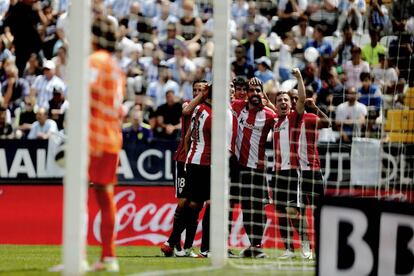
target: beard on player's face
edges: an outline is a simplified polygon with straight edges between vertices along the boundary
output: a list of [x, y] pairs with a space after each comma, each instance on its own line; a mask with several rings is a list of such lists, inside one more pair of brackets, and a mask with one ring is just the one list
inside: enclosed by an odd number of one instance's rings
[[253, 95], [249, 95], [248, 99], [250, 104], [257, 107], [257, 106], [261, 106], [262, 104], [262, 99], [260, 95], [256, 94], [251, 94]]

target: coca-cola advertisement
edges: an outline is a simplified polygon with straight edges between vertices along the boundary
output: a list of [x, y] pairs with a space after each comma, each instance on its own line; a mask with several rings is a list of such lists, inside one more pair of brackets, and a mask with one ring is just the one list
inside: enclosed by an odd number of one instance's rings
[[[0, 244], [62, 244], [62, 236], [63, 186], [9, 186], [5, 185], [0, 188]], [[169, 186], [118, 186], [116, 190], [115, 200], [118, 208], [116, 225], [117, 237], [116, 244], [121, 245], [158, 245], [167, 240], [173, 225], [173, 218], [176, 205], [176, 200], [174, 196], [174, 188]], [[88, 204], [89, 211], [88, 220], [88, 243], [93, 246], [100, 243], [100, 232], [99, 227], [101, 216], [96, 203], [92, 188], [90, 188]], [[264, 243], [265, 247], [282, 247], [276, 226], [277, 220], [273, 207], [269, 204], [266, 209], [267, 221]], [[229, 238], [229, 245], [233, 247], [243, 247], [249, 244], [247, 237], [244, 233], [240, 209], [236, 208], [233, 214], [232, 228]], [[194, 245], [199, 246], [201, 239], [201, 218]]]

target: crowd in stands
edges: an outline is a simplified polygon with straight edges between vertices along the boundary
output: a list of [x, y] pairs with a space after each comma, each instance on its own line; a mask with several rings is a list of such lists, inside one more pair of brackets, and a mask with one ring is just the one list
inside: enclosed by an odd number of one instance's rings
[[[319, 107], [335, 121], [331, 129], [321, 132], [321, 141], [330, 142], [341, 141], [348, 142], [357, 135], [382, 138], [380, 129], [388, 108], [403, 107], [401, 103], [405, 90], [414, 84], [414, 77], [411, 72], [414, 44], [414, 3], [410, 0], [332, 0], [290, 0], [254, 1], [234, 0], [231, 5], [231, 19], [228, 26], [231, 37], [231, 77], [258, 78], [264, 83], [265, 92], [271, 95], [280, 90], [289, 90], [295, 85], [291, 70], [296, 67], [301, 69], [308, 95], [313, 95]], [[93, 14], [106, 16], [117, 25], [118, 35], [115, 57], [127, 76], [125, 108], [124, 140], [149, 142], [154, 138], [175, 140], [179, 138], [181, 109], [181, 102], [192, 99], [192, 83], [197, 80], [212, 81], [212, 59], [214, 50], [213, 25], [213, 0], [93, 0]], [[55, 133], [64, 129], [66, 112], [70, 106], [66, 98], [72, 91], [66, 85], [71, 72], [67, 72], [68, 44], [68, 0], [1, 0], [0, 5], [0, 78], [1, 85], [0, 118], [0, 138], [17, 139], [46, 139]]]

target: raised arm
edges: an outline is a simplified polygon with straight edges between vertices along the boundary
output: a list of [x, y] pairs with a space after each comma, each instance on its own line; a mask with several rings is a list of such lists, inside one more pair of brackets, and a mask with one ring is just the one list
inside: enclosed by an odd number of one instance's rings
[[305, 99], [306, 99], [305, 88], [303, 80], [299, 69], [298, 68], [294, 68], [292, 71], [292, 73], [295, 77], [297, 80], [298, 84], [298, 100], [296, 106], [296, 110], [299, 115], [303, 114], [304, 113]]
[[317, 128], [326, 128], [331, 126], [331, 122], [328, 116], [322, 111], [319, 108], [315, 103], [314, 99], [310, 98], [307, 98], [305, 101], [305, 105], [310, 111], [318, 116], [317, 124]]

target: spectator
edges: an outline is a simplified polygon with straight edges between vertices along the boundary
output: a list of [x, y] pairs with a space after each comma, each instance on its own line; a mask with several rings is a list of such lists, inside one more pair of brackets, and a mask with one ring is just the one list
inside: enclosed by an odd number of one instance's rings
[[122, 131], [124, 144], [133, 144], [140, 143], [149, 144], [153, 138], [153, 134], [150, 125], [143, 123], [143, 112], [138, 108], [132, 108], [129, 115], [129, 122], [128, 126], [124, 127]]
[[257, 70], [254, 74], [254, 76], [258, 78], [263, 84], [265, 84], [269, 81], [273, 81], [274, 79], [273, 73], [271, 70], [271, 63], [270, 59], [264, 56], [256, 60], [257, 66]]
[[383, 45], [379, 43], [379, 33], [375, 30], [371, 29], [369, 33], [370, 34], [371, 42], [362, 47], [362, 58], [369, 64], [371, 68], [376, 65], [378, 65], [379, 61], [378, 55], [380, 54], [384, 54], [386, 53], [386, 49]]
[[174, 53], [174, 57], [168, 60], [167, 61], [167, 65], [171, 70], [172, 75], [172, 79], [182, 86], [185, 83], [191, 81], [196, 70], [196, 67], [193, 61], [186, 57], [183, 49], [176, 46]]
[[[333, 96], [332, 97], [331, 102], [333, 106], [337, 106], [342, 103], [345, 102], [345, 91], [344, 87], [340, 81], [339, 80], [337, 75], [335, 74], [329, 74], [328, 76], [328, 80], [323, 87], [318, 95], [318, 99], [321, 98], [319, 99], [324, 99], [329, 95]], [[318, 100], [318, 104], [320, 101]]]
[[6, 47], [6, 43], [4, 38], [2, 37], [0, 37], [0, 68], [3, 64], [3, 61], [10, 58], [14, 57], [10, 50]]
[[16, 64], [19, 70], [20, 74], [23, 74], [27, 62], [31, 54], [34, 53], [38, 54], [42, 47], [42, 43], [37, 28], [39, 23], [44, 26], [48, 24], [48, 20], [42, 10], [40, 1], [36, 2], [31, 0], [22, 0], [13, 5], [11, 5], [8, 14], [5, 19], [5, 26], [10, 28], [6, 30], [6, 35], [11, 36], [7, 34], [8, 30], [14, 38], [13, 43], [15, 48]]
[[369, 64], [361, 59], [361, 50], [358, 46], [354, 46], [351, 51], [352, 57], [352, 59], [344, 64], [343, 67], [345, 78], [345, 86], [348, 88], [358, 88], [361, 86], [360, 75], [363, 72], [370, 72]]
[[36, 115], [35, 110], [37, 109], [36, 102], [34, 97], [26, 96], [24, 100], [24, 104], [21, 105], [15, 112], [16, 137], [17, 138], [26, 138], [30, 131], [34, 122], [36, 121]]
[[337, 64], [341, 66], [343, 65], [352, 58], [351, 49], [356, 45], [353, 40], [353, 32], [352, 27], [348, 24], [347, 24], [342, 28], [343, 34], [343, 39], [342, 43], [338, 45], [338, 46], [332, 54], [332, 58], [338, 57], [338, 59]]
[[185, 52], [187, 48], [184, 42], [184, 38], [181, 36], [177, 35], [177, 28], [175, 23], [169, 23], [167, 26], [167, 37], [160, 41], [158, 47], [163, 51], [165, 55], [165, 59], [167, 60], [174, 57], [175, 48], [179, 48], [184, 49]]
[[42, 43], [42, 51], [46, 59], [52, 59], [54, 53], [53, 52], [55, 43], [57, 42], [58, 38], [56, 34], [56, 30], [57, 18], [53, 15], [52, 10], [50, 3], [46, 2], [42, 9], [43, 9], [43, 13], [47, 20], [47, 23], [42, 25], [39, 31], [41, 35]]
[[178, 22], [178, 18], [171, 14], [170, 13], [171, 4], [169, 0], [162, 0], [160, 5], [161, 11], [160, 15], [154, 18], [153, 25], [155, 28], [156, 33], [157, 41], [161, 41], [167, 37], [168, 36], [169, 24], [171, 23], [175, 24]]
[[337, 29], [334, 35], [339, 36], [341, 30], [345, 24], [348, 24], [355, 27], [357, 35], [361, 36], [363, 33], [363, 17], [366, 11], [366, 7], [365, 0], [341, 0], [338, 7], [339, 15]]
[[308, 22], [309, 18], [305, 15], [301, 15], [298, 20], [298, 25], [293, 26], [291, 30], [292, 33], [295, 40], [297, 44], [297, 48], [302, 49], [313, 36], [314, 28], [310, 26], [309, 26]]
[[373, 68], [372, 73], [374, 80], [374, 84], [378, 86], [384, 93], [389, 94], [394, 94], [394, 88], [398, 81], [398, 74], [395, 68], [389, 66], [388, 60], [386, 59], [384, 54], [378, 54], [379, 62], [379, 64]]
[[52, 98], [49, 102], [49, 115], [48, 113], [49, 118], [50, 118], [55, 121], [59, 130], [63, 129], [64, 118], [69, 105], [68, 101], [65, 99], [64, 92], [61, 88], [58, 87], [53, 90], [53, 94]]
[[48, 108], [49, 102], [51, 100], [54, 88], [59, 88], [65, 91], [66, 86], [60, 78], [55, 75], [55, 64], [50, 60], [44, 62], [43, 69], [43, 75], [38, 76], [35, 80], [31, 88], [31, 95], [36, 97], [38, 106]]
[[184, 42], [188, 48], [191, 53], [191, 56], [196, 56], [196, 54], [201, 48], [201, 42], [203, 26], [203, 23], [201, 19], [193, 14], [194, 10], [194, 0], [183, 0], [182, 5], [183, 11], [183, 15], [180, 19], [178, 26], [178, 34], [184, 38]]
[[36, 114], [36, 122], [34, 122], [30, 131], [28, 135], [28, 139], [49, 139], [50, 136], [58, 132], [58, 130], [56, 122], [50, 119], [48, 119], [48, 112], [46, 108], [42, 107], [40, 107]]
[[0, 139], [9, 139], [13, 138], [13, 130], [12, 125], [8, 122], [7, 117], [7, 109], [3, 107], [0, 104]]
[[24, 79], [19, 77], [18, 71], [17, 67], [13, 64], [5, 68], [7, 78], [1, 85], [1, 91], [4, 98], [3, 104], [11, 111], [13, 115], [16, 108], [18, 108], [23, 101], [25, 96], [29, 96], [29, 86], [28, 82]]
[[248, 12], [247, 17], [243, 20], [241, 20], [239, 26], [242, 26], [242, 36], [243, 38], [247, 36], [249, 31], [250, 26], [256, 26], [257, 37], [266, 37], [268, 34], [270, 30], [270, 25], [268, 19], [262, 15], [258, 12], [256, 2], [251, 0], [248, 4]]
[[337, 25], [336, 22], [337, 16], [338, 0], [314, 0], [309, 3], [307, 12], [310, 13], [310, 22], [312, 26], [319, 24], [320, 25], [327, 27], [326, 33], [331, 34], [335, 31]]
[[379, 88], [374, 84], [373, 85], [370, 73], [362, 72], [360, 76], [360, 79], [363, 85], [358, 89], [359, 97], [358, 101], [363, 104], [367, 106], [369, 113], [369, 118], [376, 119], [380, 114], [382, 103], [381, 92]]
[[27, 80], [30, 86], [32, 86], [37, 76], [41, 75], [42, 71], [41, 62], [38, 55], [34, 53], [32, 54], [31, 54], [29, 59], [26, 65], [26, 67], [23, 73], [23, 78]]
[[298, 23], [298, 18], [306, 11], [307, 7], [307, 0], [280, 0], [278, 4], [278, 10], [277, 14], [278, 16], [278, 20], [275, 25], [273, 29], [279, 36], [281, 36], [288, 31], [294, 26]]
[[232, 69], [232, 71], [235, 75], [236, 76], [242, 76], [248, 78], [248, 79], [253, 77], [254, 75], [254, 70], [253, 66], [247, 63], [246, 54], [246, 49], [242, 45], [238, 45], [235, 49], [235, 61], [233, 61], [231, 65]]
[[388, 10], [386, 6], [384, 5], [382, 0], [370, 0], [368, 8], [368, 28], [370, 29], [374, 29], [379, 31], [383, 31], [386, 35], [387, 34], [391, 33], [391, 23], [388, 14]]
[[351, 88], [347, 90], [347, 101], [339, 105], [336, 110], [336, 124], [338, 128], [340, 133], [340, 140], [346, 143], [350, 143], [353, 137], [361, 137], [361, 129], [365, 122], [365, 118], [367, 115], [367, 107], [363, 104], [357, 101], [357, 94], [355, 88]]
[[168, 90], [165, 95], [166, 99], [166, 103], [162, 105], [158, 108], [156, 112], [157, 116], [157, 127], [155, 130], [155, 137], [163, 139], [174, 140], [178, 138], [179, 131], [181, 127], [180, 119], [182, 111], [182, 107], [180, 103], [176, 102], [173, 90]]
[[130, 10], [131, 4], [135, 1], [133, 0], [108, 0], [110, 1], [105, 1], [106, 3], [107, 8], [110, 10], [112, 15], [119, 20], [125, 17], [127, 17]]
[[393, 29], [393, 32], [398, 34], [402, 32], [404, 32], [405, 28], [406, 21], [411, 17], [413, 16], [414, 8], [414, 3], [410, 0], [399, 0], [397, 1], [392, 1], [391, 11], [392, 11], [391, 17]]
[[233, 2], [231, 6], [231, 15], [238, 25], [244, 21], [248, 14], [248, 10], [249, 6], [247, 2], [244, 0], [237, 0]]
[[56, 76], [63, 80], [61, 81], [66, 81], [67, 79], [67, 47], [63, 45], [58, 49], [57, 54], [52, 60], [55, 64], [56, 66]]
[[324, 40], [324, 29], [321, 25], [317, 25], [314, 27], [313, 38], [314, 39], [307, 41], [309, 42], [305, 45], [304, 50], [305, 50], [310, 47], [313, 47], [317, 49], [320, 55], [321, 56], [326, 55], [330, 55], [332, 52], [332, 47], [330, 43]]
[[165, 63], [160, 64], [159, 71], [159, 80], [154, 81], [149, 84], [147, 90], [147, 96], [151, 97], [155, 107], [157, 108], [166, 102], [166, 95], [167, 91], [173, 91], [174, 96], [179, 97], [180, 89], [179, 84], [175, 81], [171, 79], [171, 73], [167, 66], [166, 68]]
[[266, 42], [263, 40], [259, 38], [259, 26], [257, 25], [250, 25], [247, 30], [247, 39], [245, 40], [241, 40], [241, 44], [245, 47], [247, 55], [246, 55], [248, 63], [253, 66], [255, 60], [263, 56], [267, 56], [268, 57], [270, 56], [270, 52]]
[[139, 42], [144, 43], [153, 41], [152, 34], [153, 29], [152, 24], [152, 19], [149, 18], [143, 15], [141, 8], [138, 2], [133, 2], [130, 6], [130, 12], [128, 16], [123, 17], [120, 21], [120, 25], [124, 25], [127, 31], [127, 35], [135, 42]]
[[303, 71], [303, 78], [305, 86], [306, 87], [311, 86], [314, 92], [319, 93], [322, 87], [322, 83], [319, 77], [319, 73], [317, 65], [314, 63], [308, 63]]
[[282, 39], [283, 37], [283, 43], [281, 44], [279, 56], [279, 61], [278, 65], [279, 67], [278, 72], [281, 82], [294, 78], [291, 73], [291, 72], [295, 65], [293, 63], [293, 58], [292, 54], [295, 50], [297, 45], [295, 40], [293, 38], [289, 33], [285, 33], [287, 34], [283, 34]]

